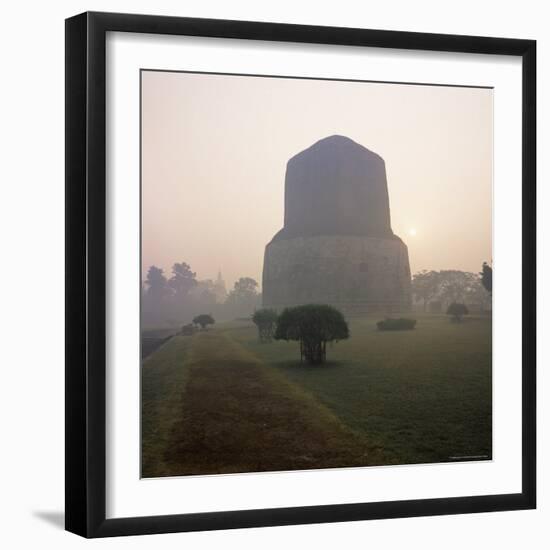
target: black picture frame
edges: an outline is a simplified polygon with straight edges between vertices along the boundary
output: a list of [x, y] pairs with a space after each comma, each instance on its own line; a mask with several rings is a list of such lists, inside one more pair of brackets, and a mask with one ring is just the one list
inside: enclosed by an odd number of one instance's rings
[[[203, 19], [106, 13], [85, 13], [66, 19], [66, 529], [83, 537], [97, 537], [268, 526], [497, 511], [531, 509], [536, 507], [536, 121], [536, 41], [528, 40], [449, 35]], [[521, 493], [384, 502], [301, 507], [106, 519], [106, 411], [106, 114], [106, 35], [107, 31], [228, 38], [337, 45], [345, 45], [517, 56], [522, 60], [523, 113], [522, 128], [522, 211], [523, 218], [522, 269], [522, 488]]]

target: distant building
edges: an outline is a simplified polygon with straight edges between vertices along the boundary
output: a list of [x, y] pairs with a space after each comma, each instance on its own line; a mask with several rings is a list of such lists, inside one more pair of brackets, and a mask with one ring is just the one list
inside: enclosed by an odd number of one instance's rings
[[214, 284], [214, 291], [216, 298], [216, 303], [222, 303], [226, 301], [227, 295], [226, 285], [221, 273], [221, 269], [218, 272], [217, 278]]

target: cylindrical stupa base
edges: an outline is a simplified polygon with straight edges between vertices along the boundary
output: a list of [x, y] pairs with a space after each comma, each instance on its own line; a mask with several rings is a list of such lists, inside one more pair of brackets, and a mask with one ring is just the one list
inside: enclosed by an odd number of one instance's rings
[[286, 307], [311, 303], [332, 305], [348, 315], [363, 315], [371, 313], [393, 314], [411, 310], [411, 288], [410, 271], [407, 246], [398, 238], [378, 238], [358, 236], [314, 236], [275, 240], [268, 244], [265, 250], [263, 280], [263, 306], [280, 310]]

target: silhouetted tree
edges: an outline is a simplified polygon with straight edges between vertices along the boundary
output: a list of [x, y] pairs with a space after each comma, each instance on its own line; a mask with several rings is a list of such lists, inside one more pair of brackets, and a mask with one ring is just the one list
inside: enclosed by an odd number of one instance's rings
[[253, 279], [249, 277], [241, 277], [235, 283], [232, 292], [236, 295], [245, 297], [250, 296], [256, 296], [257, 294], [258, 283]]
[[147, 323], [154, 323], [165, 322], [167, 312], [168, 300], [170, 296], [170, 289], [167, 284], [167, 280], [162, 269], [155, 266], [150, 266], [142, 289], [143, 303], [143, 316]]
[[162, 269], [155, 266], [150, 266], [147, 275], [145, 283], [146, 287], [146, 291], [148, 295], [158, 297], [159, 299], [165, 296], [169, 291], [167, 284], [167, 280]]
[[447, 310], [447, 314], [452, 316], [452, 320], [456, 322], [461, 322], [463, 316], [468, 314], [469, 311], [465, 304], [453, 302], [449, 306]]
[[234, 287], [228, 295], [225, 304], [235, 316], [250, 316], [253, 312], [258, 303], [258, 291], [257, 293], [258, 284], [255, 280], [249, 277], [241, 277], [235, 282]]
[[278, 340], [294, 340], [300, 342], [301, 361], [304, 357], [309, 364], [320, 364], [326, 360], [326, 343], [349, 338], [349, 329], [344, 317], [341, 312], [329, 305], [317, 305], [311, 304], [284, 309], [278, 319], [277, 326], [274, 338]]
[[183, 262], [179, 263], [174, 263], [172, 270], [172, 277], [170, 278], [169, 285], [177, 297], [186, 298], [189, 291], [197, 285], [196, 277], [196, 273], [192, 272], [189, 264]]
[[431, 299], [435, 297], [439, 291], [441, 282], [440, 274], [436, 271], [428, 271], [424, 270], [413, 275], [412, 282], [412, 293], [418, 298], [423, 300], [424, 311], [427, 311], [427, 305]]
[[489, 266], [487, 262], [483, 262], [482, 269], [480, 273], [481, 278], [481, 282], [484, 288], [492, 295], [492, 273], [493, 271], [491, 266]]
[[470, 288], [466, 296], [466, 303], [473, 304], [477, 304], [480, 306], [480, 310], [484, 311], [487, 306], [491, 304], [491, 296], [483, 286], [482, 283], [481, 278], [477, 278], [475, 282]]
[[439, 272], [440, 282], [439, 296], [447, 303], [459, 302], [463, 303], [474, 288], [479, 282], [479, 277], [474, 273], [457, 270], [443, 270]]
[[196, 324], [200, 325], [203, 330], [205, 329], [207, 325], [211, 325], [215, 323], [215, 321], [213, 317], [209, 314], [201, 314], [193, 318], [193, 323]]
[[252, 317], [252, 319], [258, 329], [259, 337], [260, 341], [267, 342], [271, 341], [273, 336], [278, 316], [277, 312], [272, 309], [264, 308], [255, 311]]

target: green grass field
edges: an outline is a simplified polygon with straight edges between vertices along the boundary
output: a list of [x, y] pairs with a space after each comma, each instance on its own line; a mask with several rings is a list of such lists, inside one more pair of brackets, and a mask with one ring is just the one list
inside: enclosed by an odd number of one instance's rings
[[320, 366], [300, 364], [297, 342], [259, 343], [255, 326], [247, 322], [224, 323], [195, 336], [175, 336], [144, 360], [142, 371], [142, 476], [156, 476], [419, 463], [490, 458], [492, 394], [491, 371], [491, 320], [487, 317], [465, 319], [464, 323], [452, 323], [444, 316], [417, 316], [417, 327], [414, 331], [382, 332], [376, 330], [376, 318], [350, 319], [351, 338], [327, 348], [327, 363]]

